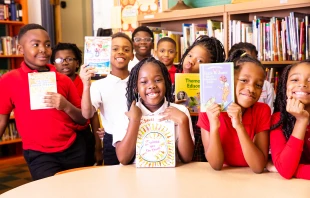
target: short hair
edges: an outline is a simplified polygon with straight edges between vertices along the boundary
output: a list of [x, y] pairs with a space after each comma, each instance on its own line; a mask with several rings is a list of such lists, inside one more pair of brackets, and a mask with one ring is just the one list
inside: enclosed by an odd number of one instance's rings
[[23, 36], [30, 30], [40, 29], [45, 31], [47, 32], [45, 28], [42, 26], [38, 24], [30, 23], [31, 24], [24, 25], [24, 26], [20, 28], [20, 30], [18, 34], [18, 41], [20, 41]]
[[198, 37], [191, 46], [187, 48], [182, 57], [179, 65], [178, 66], [178, 73], [182, 73], [183, 71], [183, 63], [186, 57], [191, 50], [196, 46], [201, 46], [207, 51], [211, 54], [211, 63], [217, 63], [224, 62], [226, 56], [223, 44], [217, 39], [214, 37], [210, 37], [206, 35], [202, 35]]
[[135, 38], [136, 33], [141, 32], [141, 31], [146, 32], [151, 36], [153, 44], [154, 42], [154, 35], [152, 31], [146, 26], [140, 26], [136, 28], [132, 34], [132, 41], [134, 41], [134, 36]]
[[169, 73], [166, 66], [161, 62], [153, 57], [149, 57], [142, 60], [137, 64], [134, 66], [130, 73], [130, 75], [127, 84], [126, 92], [127, 104], [128, 109], [129, 111], [132, 103], [132, 102], [138, 98], [137, 87], [138, 78], [139, 72], [142, 66], [148, 63], [152, 63], [160, 68], [164, 78], [166, 90], [165, 96], [167, 101], [168, 101], [168, 105], [174, 100], [172, 94], [172, 85]]
[[133, 52], [133, 45], [132, 41], [128, 35], [122, 32], [118, 32], [116, 33], [111, 36], [113, 41], [114, 38], [124, 38], [128, 40], [130, 42], [132, 50]]
[[82, 51], [78, 48], [76, 44], [70, 43], [58, 43], [52, 50], [52, 54], [50, 59], [51, 63], [54, 63], [55, 61], [55, 56], [58, 51], [63, 50], [70, 50], [74, 53], [75, 57], [79, 63], [79, 67], [82, 63]]
[[164, 37], [160, 39], [157, 43], [157, 47], [158, 47], [160, 43], [164, 42], [168, 42], [172, 43], [175, 47], [176, 49], [176, 44], [175, 40], [174, 40], [170, 37]]
[[255, 53], [257, 57], [258, 53], [258, 52], [255, 45], [252, 44], [247, 42], [240, 42], [235, 44], [231, 47], [231, 48], [228, 53], [228, 56], [230, 56], [233, 51], [240, 49], [244, 50], [248, 50]]

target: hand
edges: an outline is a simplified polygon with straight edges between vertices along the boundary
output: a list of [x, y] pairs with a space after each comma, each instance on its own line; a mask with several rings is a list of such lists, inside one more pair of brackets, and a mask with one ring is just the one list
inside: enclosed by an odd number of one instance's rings
[[206, 113], [208, 117], [210, 124], [211, 127], [219, 128], [220, 126], [219, 116], [221, 111], [221, 106], [218, 104], [215, 103], [211, 105], [206, 109]]
[[84, 86], [90, 86], [91, 82], [91, 77], [95, 76], [96, 70], [93, 66], [83, 65], [82, 65], [80, 69], [80, 71], [79, 75], [82, 81]]
[[242, 111], [240, 106], [235, 103], [231, 103], [228, 107], [227, 109], [227, 113], [228, 115], [231, 119], [233, 127], [236, 129], [241, 126], [243, 126], [242, 121]]
[[125, 113], [129, 120], [132, 121], [140, 122], [142, 115], [141, 109], [140, 108], [136, 106], [136, 101], [133, 101], [132, 103], [129, 111]]
[[103, 163], [103, 159], [102, 150], [100, 149], [96, 149], [95, 152], [96, 165], [99, 166], [101, 166]]
[[188, 122], [188, 118], [186, 114], [178, 109], [174, 107], [170, 106], [165, 109], [166, 110], [158, 115], [160, 115], [163, 117], [158, 120], [160, 121], [167, 120], [171, 120], [177, 124], [179, 125], [185, 123], [183, 122]]
[[52, 92], [47, 92], [45, 96], [44, 97], [44, 103], [45, 103], [47, 107], [52, 107], [57, 109], [58, 110], [63, 110], [67, 107], [68, 101], [60, 94]]
[[308, 122], [309, 117], [309, 113], [305, 110], [305, 105], [298, 100], [294, 99], [293, 97], [289, 97], [287, 100], [286, 111], [288, 112], [296, 118], [296, 120], [302, 119], [306, 119]]
[[98, 128], [98, 131], [96, 132], [100, 139], [103, 139], [105, 134], [104, 128]]

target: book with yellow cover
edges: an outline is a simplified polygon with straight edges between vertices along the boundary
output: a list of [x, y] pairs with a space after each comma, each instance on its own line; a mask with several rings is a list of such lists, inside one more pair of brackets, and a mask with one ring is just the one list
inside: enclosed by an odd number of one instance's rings
[[199, 73], [176, 73], [175, 76], [175, 103], [184, 105], [188, 108], [189, 112], [194, 113], [198, 113], [200, 110], [200, 78]]
[[175, 136], [175, 129], [174, 122], [170, 120], [163, 121], [159, 121], [153, 116], [142, 116], [141, 123], [139, 128], [138, 135], [136, 145], [136, 167], [175, 167], [176, 163]]

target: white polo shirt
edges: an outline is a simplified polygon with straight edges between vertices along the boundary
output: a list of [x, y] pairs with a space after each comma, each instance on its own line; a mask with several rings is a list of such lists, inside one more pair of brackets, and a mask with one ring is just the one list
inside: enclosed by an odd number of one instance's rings
[[134, 59], [129, 61], [128, 66], [128, 70], [131, 71], [134, 66], [138, 63], [139, 63], [139, 61], [135, 55], [134, 58]]
[[[116, 142], [121, 141], [122, 141], [125, 136], [127, 132], [127, 128], [129, 123], [129, 121], [128, 117], [124, 114], [119, 118], [119, 122], [117, 125], [117, 133], [113, 134], [113, 146], [115, 147]], [[136, 107], [137, 106], [141, 109], [143, 117], [144, 116], [158, 116], [160, 119], [160, 115], [159, 114], [165, 111], [165, 110], [168, 106], [168, 102], [165, 100], [164, 104], [156, 111], [154, 112], [150, 112], [140, 101], [136, 103]], [[195, 142], [192, 124], [191, 118], [188, 110], [185, 106], [177, 104], [171, 103], [170, 102], [170, 106], [174, 107], [185, 113], [187, 115], [189, 122], [190, 132], [193, 142]], [[179, 135], [179, 127], [176, 123], [175, 128], [175, 132], [176, 142], [178, 141]]]
[[107, 133], [112, 134], [114, 133], [115, 124], [118, 124], [118, 118], [125, 113], [129, 109], [127, 108], [126, 90], [127, 84], [129, 77], [123, 80], [109, 73], [106, 78], [102, 79], [96, 81], [91, 84], [90, 91], [91, 101], [96, 110], [100, 109], [100, 115], [103, 127]]
[[273, 112], [274, 108], [275, 94], [274, 89], [270, 82], [266, 80], [265, 79], [263, 86], [261, 95], [258, 101], [259, 102], [265, 103], [265, 104], [269, 105], [269, 106], [271, 109], [271, 115]]

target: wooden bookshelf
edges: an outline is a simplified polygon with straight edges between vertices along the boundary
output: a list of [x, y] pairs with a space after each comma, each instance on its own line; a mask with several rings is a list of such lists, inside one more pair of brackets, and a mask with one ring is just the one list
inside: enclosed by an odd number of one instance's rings
[[1, 141], [0, 140], [0, 145], [4, 145], [9, 144], [18, 143], [22, 141], [21, 138], [16, 138], [16, 139]]
[[12, 21], [4, 20], [0, 20], [0, 24], [4, 24], [17, 25], [24, 25], [24, 22], [20, 21]]
[[0, 58], [23, 58], [23, 55], [0, 55]]

